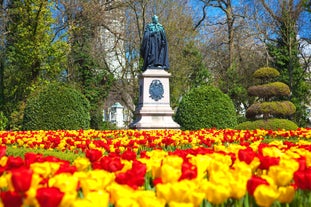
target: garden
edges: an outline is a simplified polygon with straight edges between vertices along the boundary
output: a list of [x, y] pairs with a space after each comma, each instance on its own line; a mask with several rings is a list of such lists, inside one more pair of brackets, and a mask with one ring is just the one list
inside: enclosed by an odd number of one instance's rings
[[299, 128], [295, 130], [245, 130], [223, 129], [180, 130], [75, 130], [0, 131], [0, 172], [1, 206], [7, 207], [24, 206], [40, 206], [44, 207], [61, 206], [106, 206], [164, 206], [172, 207], [179, 206], [207, 207], [214, 206], [309, 206], [311, 202], [310, 192], [311, 188], [311, 144], [310, 140], [311, 132], [310, 128]]

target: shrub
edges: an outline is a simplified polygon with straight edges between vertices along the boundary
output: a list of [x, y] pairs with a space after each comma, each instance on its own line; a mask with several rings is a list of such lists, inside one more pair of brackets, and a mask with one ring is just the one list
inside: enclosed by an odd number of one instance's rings
[[258, 69], [253, 73], [253, 77], [259, 79], [263, 80], [272, 79], [278, 77], [280, 74], [278, 70], [274, 68], [268, 67], [263, 67]]
[[49, 84], [41, 89], [27, 100], [26, 107], [24, 112], [23, 127], [24, 130], [46, 130], [69, 129], [75, 130], [80, 129], [85, 129], [89, 128], [90, 124], [90, 105], [88, 100], [78, 91], [70, 87], [60, 84]]
[[282, 116], [286, 116], [291, 115], [295, 113], [296, 109], [295, 105], [292, 102], [288, 101], [275, 101], [271, 102], [267, 102], [255, 103], [250, 106], [247, 110], [246, 113], [246, 117], [249, 118], [254, 118], [256, 115], [261, 114], [265, 115]]
[[289, 120], [285, 119], [281, 119], [273, 118], [274, 119], [262, 120], [264, 119], [254, 121], [250, 121], [244, 122], [236, 126], [235, 129], [239, 129], [250, 130], [258, 129], [275, 130], [283, 129], [288, 130], [296, 130], [298, 127], [295, 123]]
[[7, 126], [8, 122], [8, 120], [2, 111], [0, 111], [0, 131], [3, 130], [5, 130]]
[[234, 105], [231, 99], [227, 95], [223, 93], [217, 88], [210, 86], [201, 86], [193, 89], [183, 97], [176, 112], [175, 121], [181, 125], [181, 129], [194, 130], [205, 128], [231, 128], [237, 125], [237, 119]]
[[290, 94], [290, 89], [288, 85], [281, 82], [274, 82], [270, 83], [261, 85], [252, 86], [248, 88], [248, 94], [251, 96], [256, 96], [264, 98], [268, 98], [276, 96], [289, 96]]

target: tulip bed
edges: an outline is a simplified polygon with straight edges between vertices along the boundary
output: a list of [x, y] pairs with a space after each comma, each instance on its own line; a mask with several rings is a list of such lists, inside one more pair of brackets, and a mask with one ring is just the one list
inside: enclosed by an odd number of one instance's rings
[[[170, 130], [152, 130], [148, 131], [128, 130], [109, 130], [105, 131], [87, 130], [68, 131], [64, 130], [52, 131], [0, 131], [0, 206], [11, 207], [19, 206], [32, 207], [54, 207], [58, 206], [71, 207], [105, 207], [109, 206], [122, 207], [132, 206], [153, 207], [159, 206], [166, 207], [178, 207], [243, 206], [249, 207], [262, 206], [311, 206], [311, 129], [301, 128], [294, 131], [207, 129], [192, 131]], [[46, 156], [35, 152], [38, 148], [54, 151], [71, 151], [82, 155], [71, 162], [54, 156]], [[13, 156], [7, 154], [7, 147], [26, 148], [31, 148], [34, 152], [28, 152], [23, 156]]]

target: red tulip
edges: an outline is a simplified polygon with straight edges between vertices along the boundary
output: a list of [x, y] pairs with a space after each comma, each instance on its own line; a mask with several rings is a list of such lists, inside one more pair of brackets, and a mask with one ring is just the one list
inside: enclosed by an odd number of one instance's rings
[[89, 162], [94, 162], [98, 160], [102, 157], [102, 152], [98, 150], [94, 149], [89, 149], [88, 151], [87, 149], [85, 153], [86, 157], [91, 161]]
[[253, 196], [255, 190], [258, 186], [263, 184], [265, 185], [269, 185], [269, 183], [264, 179], [260, 177], [254, 175], [248, 180], [247, 185], [247, 190], [249, 194]]
[[32, 179], [33, 172], [32, 170], [28, 168], [23, 167], [21, 168], [15, 169], [11, 171], [12, 173], [11, 180], [13, 185], [16, 192], [26, 192], [30, 187]]
[[102, 168], [103, 169], [110, 172], [115, 172], [121, 170], [124, 166], [124, 165], [121, 161], [120, 157], [111, 157], [105, 156], [100, 159], [100, 163]]
[[56, 207], [60, 204], [62, 199], [64, 195], [64, 193], [59, 190], [59, 189], [55, 187], [50, 187], [52, 188], [41, 188], [37, 189], [36, 199], [37, 199], [40, 205], [40, 207]]
[[78, 169], [74, 166], [70, 166], [70, 164], [68, 163], [62, 163], [59, 168], [56, 172], [55, 174], [65, 173], [69, 173], [72, 174], [76, 172], [77, 170]]
[[120, 184], [125, 184], [133, 188], [133, 189], [137, 189], [138, 186], [142, 186], [143, 185], [145, 181], [145, 177], [146, 171], [147, 170], [146, 165], [136, 160], [134, 160], [132, 165], [132, 169], [129, 170], [125, 172], [119, 173], [116, 176], [116, 182]]
[[18, 207], [22, 206], [23, 200], [23, 198], [21, 194], [20, 194], [15, 191], [8, 191], [4, 192], [1, 192], [0, 197], [1, 195], [2, 204], [3, 202], [4, 207]]
[[299, 170], [294, 173], [294, 178], [293, 178], [295, 182], [295, 186], [303, 190], [311, 190], [311, 169], [310, 167], [304, 170]]
[[0, 146], [0, 158], [6, 155], [6, 146]]
[[25, 158], [25, 165], [28, 167], [33, 163], [37, 161], [39, 159], [43, 157], [43, 155], [41, 154], [31, 152], [27, 152], [26, 154], [25, 152], [24, 158], [25, 156], [24, 160]]
[[280, 158], [266, 156], [260, 155], [258, 155], [259, 160], [260, 158], [260, 163], [259, 167], [260, 169], [264, 169], [268, 170], [270, 166], [277, 165], [279, 164]]
[[238, 153], [238, 157], [240, 161], [244, 161], [246, 164], [250, 164], [256, 156], [256, 152], [253, 151], [252, 148], [248, 147], [249, 148], [239, 150]]
[[184, 161], [182, 165], [182, 174], [179, 179], [179, 181], [185, 179], [189, 179], [189, 180], [193, 179], [197, 177], [197, 169], [196, 165], [194, 165], [191, 163], [187, 161], [186, 162]]
[[22, 158], [20, 157], [18, 157], [8, 156], [7, 165], [7, 170], [15, 169], [20, 167], [24, 165], [24, 162]]
[[136, 153], [129, 149], [128, 149], [126, 150], [125, 150], [121, 156], [122, 159], [128, 160], [132, 160], [136, 159]]

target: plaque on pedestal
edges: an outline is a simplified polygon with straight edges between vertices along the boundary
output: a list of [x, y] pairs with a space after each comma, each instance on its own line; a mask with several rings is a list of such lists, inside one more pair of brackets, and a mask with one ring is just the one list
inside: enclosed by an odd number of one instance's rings
[[130, 128], [137, 129], [178, 129], [181, 127], [171, 118], [174, 112], [170, 106], [170, 97], [169, 82], [169, 78], [171, 74], [161, 68], [162, 69], [148, 69], [141, 74], [139, 78], [139, 102], [135, 112], [137, 118], [130, 126]]

